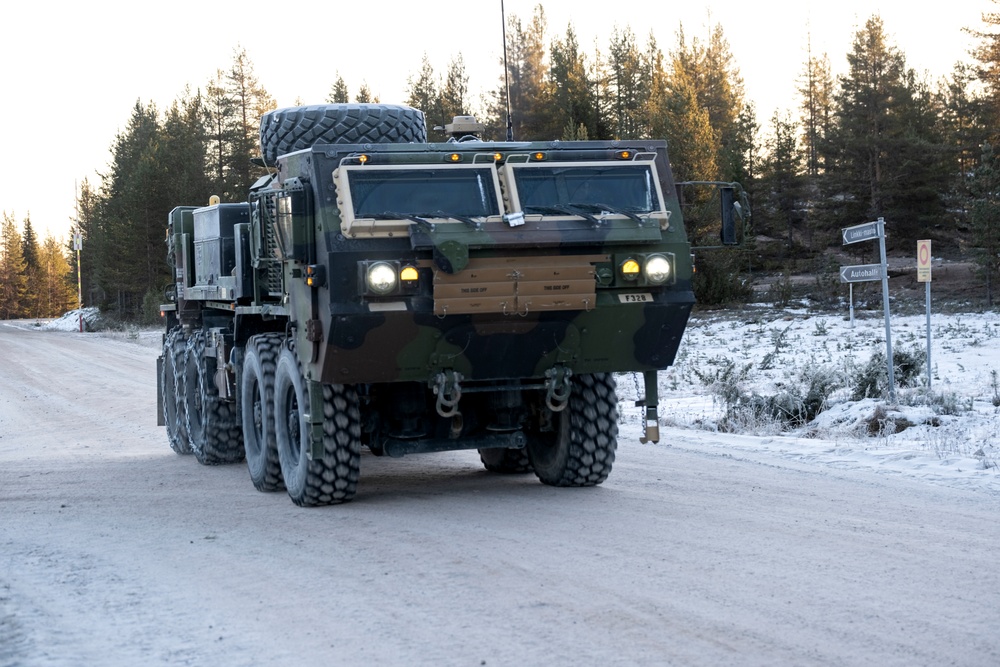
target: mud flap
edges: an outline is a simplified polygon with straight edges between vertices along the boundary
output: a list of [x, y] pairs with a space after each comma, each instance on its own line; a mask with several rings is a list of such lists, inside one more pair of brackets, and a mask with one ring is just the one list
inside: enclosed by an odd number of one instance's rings
[[165, 426], [164, 409], [162, 391], [162, 384], [161, 380], [163, 372], [163, 359], [162, 355], [157, 358], [156, 381], [157, 403], [157, 426]]

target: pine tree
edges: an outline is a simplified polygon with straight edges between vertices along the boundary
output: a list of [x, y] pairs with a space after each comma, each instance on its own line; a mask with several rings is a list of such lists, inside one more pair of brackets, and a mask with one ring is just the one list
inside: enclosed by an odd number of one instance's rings
[[828, 200], [840, 202], [834, 212], [839, 221], [859, 222], [884, 217], [891, 235], [899, 241], [916, 238], [919, 228], [915, 223], [938, 216], [941, 210], [938, 198], [926, 188], [937, 179], [941, 163], [940, 147], [933, 133], [933, 113], [925, 87], [919, 86], [914, 74], [906, 68], [904, 55], [889, 43], [881, 19], [874, 15], [855, 36], [852, 50], [848, 55], [849, 72], [840, 78], [840, 87], [835, 95], [836, 123], [830, 138], [834, 162], [828, 167]]
[[610, 95], [615, 138], [640, 138], [649, 134], [645, 116], [645, 102], [648, 98], [648, 89], [647, 64], [637, 46], [634, 33], [628, 28], [620, 30], [616, 27], [613, 31], [609, 47], [608, 70], [608, 88]]
[[349, 92], [346, 84], [343, 78], [338, 71], [337, 77], [326, 100], [328, 103], [335, 104], [349, 103]]
[[154, 148], [155, 163], [159, 168], [158, 190], [162, 192], [162, 205], [168, 208], [161, 222], [166, 226], [166, 213], [175, 205], [205, 205], [214, 192], [210, 178], [205, 168], [208, 144], [206, 136], [204, 101], [201, 95], [185, 91], [184, 95], [174, 101], [163, 117], [158, 140]]
[[440, 89], [437, 107], [442, 115], [442, 120], [449, 123], [456, 116], [469, 115], [470, 107], [468, 99], [469, 89], [469, 77], [465, 69], [464, 60], [460, 54], [450, 61], [448, 67], [443, 84]]
[[406, 104], [423, 112], [429, 129], [439, 125], [443, 125], [443, 110], [437, 108], [440, 98], [437, 82], [433, 67], [425, 52], [421, 61], [421, 68], [416, 76], [411, 75], [408, 79], [408, 91]]
[[253, 66], [245, 50], [241, 48], [234, 53], [233, 62], [227, 77], [226, 92], [232, 102], [233, 113], [227, 120], [231, 140], [229, 162], [229, 176], [224, 193], [228, 201], [243, 201], [256, 179], [265, 172], [265, 168], [253, 164], [252, 160], [260, 155], [259, 142], [259, 118], [265, 113], [276, 108], [276, 103], [260, 83], [255, 74]]
[[[978, 62], [975, 72], [981, 84], [985, 90], [983, 103], [981, 110], [985, 127], [991, 128], [989, 139], [990, 143], [995, 145], [1000, 143], [1000, 11], [982, 13], [983, 28], [978, 30], [971, 29], [967, 31], [979, 40], [979, 45], [971, 52]], [[1000, 0], [992, 0], [994, 5], [1000, 5]]]
[[22, 308], [23, 304], [22, 300], [26, 291], [25, 264], [22, 248], [22, 240], [15, 223], [13, 215], [3, 211], [3, 217], [0, 223], [0, 320], [13, 319], [26, 316]]
[[753, 137], [747, 137], [747, 128], [756, 125], [752, 106], [747, 106], [742, 78], [721, 25], [717, 23], [712, 29], [703, 56], [703, 60], [698, 70], [699, 100], [709, 114], [709, 120], [718, 139], [718, 161], [721, 180], [741, 181], [749, 188], [749, 176], [753, 170], [747, 159], [753, 150]]
[[43, 241], [40, 248], [39, 260], [40, 298], [40, 313], [42, 317], [57, 317], [70, 310], [76, 306], [77, 297], [75, 286], [70, 283], [70, 267], [62, 247], [56, 238], [49, 234]]
[[810, 39], [807, 59], [798, 90], [802, 100], [801, 107], [802, 114], [800, 124], [802, 131], [802, 141], [806, 156], [806, 173], [813, 179], [825, 170], [826, 158], [826, 145], [832, 120], [834, 82], [828, 55], [816, 57], [812, 55]]
[[214, 79], [206, 85], [204, 100], [206, 135], [207, 140], [206, 169], [209, 173], [214, 193], [224, 198], [228, 192], [231, 179], [229, 175], [231, 146], [236, 139], [233, 133], [232, 119], [236, 109], [235, 103], [227, 93], [225, 73], [217, 68]]
[[552, 137], [552, 128], [559, 126], [553, 114], [546, 78], [545, 47], [546, 20], [543, 7], [539, 4], [535, 9], [531, 22], [526, 27], [517, 16], [508, 16], [506, 34], [506, 77], [501, 77], [500, 88], [494, 93], [487, 120], [491, 132], [506, 138], [506, 129], [509, 109], [513, 138], [520, 141], [538, 140]]
[[981, 161], [969, 186], [972, 198], [970, 205], [970, 216], [972, 231], [972, 242], [975, 247], [974, 255], [985, 279], [987, 303], [992, 306], [994, 302], [993, 292], [1000, 276], [1000, 157], [995, 154], [992, 145], [986, 144], [983, 148]]
[[708, 114], [708, 121], [713, 132], [717, 171], [710, 175], [702, 173], [701, 177], [722, 180], [745, 180], [745, 176], [754, 170], [747, 162], [748, 156], [754, 152], [753, 139], [746, 134], [756, 125], [753, 108], [748, 108], [744, 100], [743, 83], [721, 27], [717, 25], [711, 30], [707, 44], [696, 38], [688, 44], [682, 28], [678, 32], [678, 42], [672, 58], [673, 76], [683, 72], [685, 79], [695, 92], [698, 105]]
[[783, 115], [775, 112], [771, 120], [771, 133], [767, 145], [767, 157], [764, 161], [762, 177], [755, 208], [755, 228], [759, 231], [767, 231], [769, 223], [774, 225], [775, 233], [783, 227], [788, 252], [791, 257], [795, 241], [793, 233], [802, 221], [801, 209], [805, 191], [805, 183], [802, 167], [802, 156], [797, 144], [798, 127], [787, 112]]
[[667, 58], [668, 65], [658, 60], [652, 69], [654, 73], [650, 98], [649, 124], [652, 136], [665, 138], [668, 142], [673, 172], [677, 181], [714, 180], [719, 172], [718, 164], [717, 135], [711, 124], [710, 112], [703, 104], [699, 95], [697, 74], [692, 52], [686, 46], [682, 30], [678, 34], [678, 46]]
[[[650, 102], [650, 131], [653, 136], [667, 139], [674, 177], [677, 182], [703, 180], [711, 180], [718, 171], [715, 134], [710, 124], [708, 111], [699, 103], [696, 87], [689, 75], [690, 69], [678, 63], [675, 55], [669, 73], [663, 72], [654, 78], [653, 92]], [[693, 242], [697, 243], [710, 233], [708, 220], [692, 215], [688, 221], [688, 232]], [[682, 204], [688, 207], [704, 204], [706, 191], [696, 189], [684, 189]]]
[[553, 41], [550, 48], [550, 65], [548, 75], [549, 86], [552, 93], [552, 107], [554, 115], [554, 122], [563, 129], [561, 135], [564, 140], [595, 138], [599, 136], [599, 116], [595, 96], [596, 83], [589, 74], [586, 58], [580, 49], [574, 29], [569, 25], [563, 38]]

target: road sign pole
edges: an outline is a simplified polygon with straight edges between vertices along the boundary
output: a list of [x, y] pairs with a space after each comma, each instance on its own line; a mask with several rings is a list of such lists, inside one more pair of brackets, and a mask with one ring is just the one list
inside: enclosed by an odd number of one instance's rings
[[932, 365], [931, 358], [931, 286], [929, 280], [925, 284], [926, 321], [926, 343], [927, 351], [926, 355], [927, 385], [928, 393], [931, 389]]
[[83, 333], [82, 307], [82, 270], [80, 258], [82, 246], [82, 232], [76, 231], [73, 238], [73, 244], [76, 251], [77, 259], [78, 297], [79, 332]]
[[854, 315], [853, 292], [853, 283], [849, 283], [849, 300], [850, 322], [850, 328], [854, 330]]
[[931, 305], [930, 286], [932, 269], [931, 264], [931, 240], [917, 240], [917, 281], [925, 283], [926, 325], [926, 334], [927, 340], [926, 357], [927, 389], [929, 394], [931, 387], [932, 366], [931, 353]]
[[894, 368], [891, 335], [888, 280], [887, 261], [885, 243], [884, 218], [879, 217], [877, 221], [881, 263], [883, 268], [882, 285], [885, 324], [889, 399], [893, 404], [896, 400], [894, 377]]

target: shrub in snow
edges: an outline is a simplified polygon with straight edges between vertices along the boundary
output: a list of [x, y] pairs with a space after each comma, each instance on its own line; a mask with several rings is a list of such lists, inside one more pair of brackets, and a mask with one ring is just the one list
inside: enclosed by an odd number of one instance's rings
[[[865, 398], [885, 396], [888, 392], [888, 371], [884, 352], [879, 351], [874, 353], [865, 366], [858, 371], [851, 382], [852, 390], [851, 400], [861, 400]], [[895, 348], [893, 353], [894, 382], [900, 387], [910, 387], [919, 384], [921, 374], [924, 368], [924, 351], [917, 349]]]

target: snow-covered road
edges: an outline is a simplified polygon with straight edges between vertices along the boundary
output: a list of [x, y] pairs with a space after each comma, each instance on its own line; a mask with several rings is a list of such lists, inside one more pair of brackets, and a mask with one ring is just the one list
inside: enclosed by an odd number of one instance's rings
[[285, 495], [256, 493], [243, 465], [211, 468], [172, 453], [155, 421], [155, 346], [97, 335], [33, 331], [0, 323], [0, 667], [48, 665], [618, 665], [1000, 665], [1000, 525], [998, 496], [980, 488], [959, 488], [750, 448], [746, 438], [668, 428], [660, 445], [640, 445], [626, 428], [609, 481], [591, 489], [554, 489], [531, 476], [500, 476], [484, 472], [475, 452], [425, 455], [393, 460], [364, 455], [358, 495], [350, 504], [310, 510], [295, 507]]

